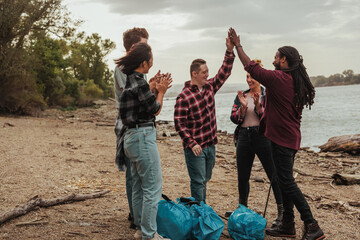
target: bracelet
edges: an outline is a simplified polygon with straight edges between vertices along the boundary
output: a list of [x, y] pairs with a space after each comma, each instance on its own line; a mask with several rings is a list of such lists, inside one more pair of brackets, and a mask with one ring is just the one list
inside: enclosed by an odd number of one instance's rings
[[243, 46], [241, 45], [235, 45], [236, 48], [241, 47]]

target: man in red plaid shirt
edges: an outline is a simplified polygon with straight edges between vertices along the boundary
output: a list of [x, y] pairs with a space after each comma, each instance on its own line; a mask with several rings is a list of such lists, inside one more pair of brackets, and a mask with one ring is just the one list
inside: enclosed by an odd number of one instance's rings
[[215, 164], [215, 144], [218, 142], [216, 134], [217, 130], [215, 108], [215, 93], [219, 90], [231, 73], [232, 68], [235, 56], [233, 52], [234, 45], [230, 42], [229, 37], [226, 40], [226, 51], [224, 60], [222, 65], [215, 77], [208, 79], [208, 68], [205, 61], [201, 59], [195, 59], [192, 63], [190, 67], [191, 80], [186, 82], [182, 92], [178, 95], [175, 106], [174, 117], [175, 127], [181, 138], [183, 143], [185, 158], [189, 175], [191, 180], [191, 196], [198, 201], [206, 201], [206, 184], [211, 178], [213, 168]]

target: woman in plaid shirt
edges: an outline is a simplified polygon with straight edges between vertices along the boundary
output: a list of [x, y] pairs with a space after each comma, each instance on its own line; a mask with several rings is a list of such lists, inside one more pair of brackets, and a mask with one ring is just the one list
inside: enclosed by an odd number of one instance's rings
[[172, 81], [169, 75], [160, 78], [159, 82], [154, 85], [157, 91], [157, 96], [154, 95], [149, 86], [144, 76], [153, 65], [153, 59], [150, 46], [145, 43], [136, 43], [127, 55], [120, 59], [117, 63], [121, 71], [127, 75], [126, 85], [120, 99], [120, 117], [126, 129], [124, 137], [124, 148], [125, 154], [130, 160], [130, 164], [133, 184], [132, 193], [132, 203], [134, 215], [134, 223], [142, 228], [135, 232], [135, 239], [164, 239], [157, 232], [156, 218], [158, 205], [162, 191], [162, 178], [160, 158], [156, 143], [155, 117], [160, 113], [163, 102], [163, 97]]

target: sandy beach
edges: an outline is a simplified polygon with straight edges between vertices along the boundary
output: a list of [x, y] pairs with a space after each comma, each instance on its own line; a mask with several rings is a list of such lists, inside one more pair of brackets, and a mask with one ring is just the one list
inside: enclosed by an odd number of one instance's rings
[[[115, 103], [111, 101], [101, 102], [92, 108], [87, 108], [65, 112], [53, 109], [46, 110], [36, 117], [0, 116], [0, 215], [5, 212], [23, 204], [36, 195], [44, 199], [64, 196], [74, 193], [93, 193], [104, 190], [111, 190], [103, 197], [45, 208], [37, 208], [25, 215], [6, 222], [0, 226], [0, 239], [12, 240], [21, 239], [133, 239], [134, 230], [130, 229], [127, 217], [129, 213], [125, 191], [125, 172], [119, 172], [114, 164], [115, 152], [115, 136], [113, 128], [116, 116]], [[308, 201], [315, 216], [328, 239], [360, 239], [360, 205], [356, 205], [360, 200], [360, 185], [345, 186], [332, 184], [332, 173], [360, 173], [360, 157], [337, 153], [317, 153], [303, 149], [296, 154], [295, 171], [296, 180]], [[216, 148], [216, 163], [211, 180], [208, 184], [207, 203], [219, 214], [223, 216], [225, 212], [236, 209], [238, 197], [235, 149], [231, 135], [218, 132], [219, 142]], [[180, 138], [171, 123], [160, 122], [157, 126], [158, 136], [158, 146], [162, 162], [163, 180], [163, 193], [173, 199], [182, 196], [190, 196], [189, 176], [187, 172]], [[259, 161], [255, 160], [252, 173], [249, 207], [259, 213], [264, 212], [269, 183]], [[268, 226], [276, 216], [276, 206], [274, 198], [271, 193], [267, 214]], [[301, 238], [303, 225], [296, 210], [296, 223], [297, 239]], [[226, 225], [221, 239], [229, 239]], [[22, 223], [42, 221], [42, 224], [23, 225]], [[264, 239], [276, 239], [266, 235]]]

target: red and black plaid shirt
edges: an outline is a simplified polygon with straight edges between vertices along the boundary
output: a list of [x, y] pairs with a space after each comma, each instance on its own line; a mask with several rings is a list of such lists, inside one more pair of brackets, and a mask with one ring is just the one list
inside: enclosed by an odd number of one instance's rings
[[219, 90], [231, 73], [232, 68], [235, 56], [233, 52], [226, 51], [225, 57], [222, 65], [215, 77], [211, 78], [203, 87], [201, 92], [196, 85], [191, 85], [190, 81], [185, 82], [185, 85], [182, 91], [178, 96], [176, 101], [174, 115], [174, 121], [176, 130], [182, 139], [184, 149], [193, 147], [198, 144], [203, 148], [214, 145], [218, 142], [216, 134], [217, 130], [215, 108], [215, 93]]

